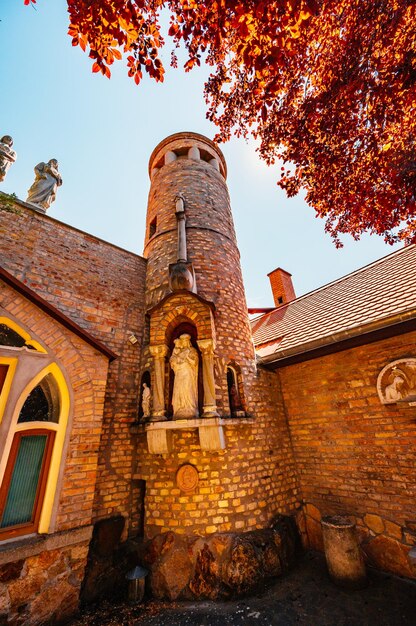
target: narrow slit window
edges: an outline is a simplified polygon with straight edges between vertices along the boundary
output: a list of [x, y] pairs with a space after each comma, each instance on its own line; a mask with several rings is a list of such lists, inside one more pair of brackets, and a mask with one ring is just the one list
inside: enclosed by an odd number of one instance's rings
[[156, 217], [150, 222], [149, 229], [149, 239], [156, 233], [157, 227], [157, 219]]

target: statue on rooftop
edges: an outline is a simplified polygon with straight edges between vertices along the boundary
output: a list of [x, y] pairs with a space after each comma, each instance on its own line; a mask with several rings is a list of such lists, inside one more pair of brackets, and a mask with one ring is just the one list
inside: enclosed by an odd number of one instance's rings
[[35, 180], [28, 192], [27, 202], [34, 204], [44, 209], [48, 209], [56, 197], [57, 188], [62, 185], [62, 179], [58, 171], [58, 161], [55, 159], [51, 159], [47, 163], [41, 162], [34, 168], [35, 174]]
[[174, 419], [181, 419], [198, 417], [198, 355], [197, 351], [191, 344], [191, 338], [189, 334], [183, 334], [174, 341], [175, 346], [170, 359], [170, 363], [175, 375], [174, 380], [172, 400], [173, 414]]
[[5, 135], [0, 140], [0, 182], [4, 181], [8, 170], [12, 164], [16, 161], [17, 154], [12, 148], [13, 144], [13, 140], [11, 136]]

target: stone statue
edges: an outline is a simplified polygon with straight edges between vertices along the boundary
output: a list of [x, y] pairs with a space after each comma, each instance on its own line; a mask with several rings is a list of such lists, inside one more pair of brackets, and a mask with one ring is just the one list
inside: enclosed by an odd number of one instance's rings
[[175, 374], [174, 381], [172, 401], [174, 415], [174, 419], [193, 418], [198, 416], [198, 354], [195, 348], [193, 348], [190, 341], [191, 337], [187, 334], [183, 334], [174, 341], [175, 346], [170, 360], [170, 364]]
[[35, 174], [35, 180], [28, 192], [27, 202], [37, 205], [45, 210], [48, 209], [56, 197], [57, 187], [62, 185], [62, 179], [58, 171], [58, 162], [56, 159], [52, 159], [47, 163], [41, 162], [34, 168]]
[[241, 409], [241, 405], [239, 399], [238, 391], [236, 385], [233, 383], [231, 387], [229, 392], [230, 404], [231, 412], [235, 414], [236, 411]]
[[391, 383], [385, 389], [385, 397], [388, 402], [395, 402], [402, 399], [403, 396], [402, 391], [405, 380], [401, 375], [396, 375]]
[[150, 416], [151, 393], [150, 387], [149, 389], [148, 384], [144, 382], [142, 386], [143, 387], [142, 394], [142, 402], [143, 418], [151, 417]]
[[0, 140], [0, 182], [4, 181], [8, 170], [12, 164], [16, 161], [17, 154], [12, 148], [13, 144], [13, 140], [11, 136], [5, 135]]

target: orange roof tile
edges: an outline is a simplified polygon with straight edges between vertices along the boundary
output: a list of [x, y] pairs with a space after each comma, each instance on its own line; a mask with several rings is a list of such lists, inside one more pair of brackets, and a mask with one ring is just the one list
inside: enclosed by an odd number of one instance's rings
[[319, 341], [334, 341], [337, 334], [347, 331], [366, 332], [365, 326], [376, 323], [381, 327], [384, 320], [387, 325], [392, 317], [413, 311], [416, 319], [416, 244], [401, 249], [352, 273], [281, 306], [251, 321], [253, 336], [258, 356], [263, 357], [274, 355], [277, 359], [289, 353], [302, 352], [307, 344]]

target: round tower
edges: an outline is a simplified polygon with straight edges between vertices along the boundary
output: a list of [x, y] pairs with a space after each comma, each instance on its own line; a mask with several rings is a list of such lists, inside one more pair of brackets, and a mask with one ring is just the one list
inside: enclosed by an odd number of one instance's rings
[[[254, 373], [254, 351], [249, 324], [239, 256], [226, 181], [226, 165], [224, 157], [217, 145], [207, 138], [195, 133], [185, 132], [175, 134], [165, 139], [154, 149], [149, 161], [149, 173], [151, 178], [144, 245], [144, 255], [148, 262], [146, 286], [147, 311], [156, 306], [170, 293], [188, 292], [211, 306], [212, 327], [215, 355], [214, 367], [216, 408], [220, 416], [250, 411], [246, 401], [245, 379]], [[167, 337], [150, 337], [150, 343], [168, 343], [175, 323], [173, 319]], [[195, 341], [210, 339], [209, 333], [201, 337], [201, 329], [196, 328]], [[185, 324], [187, 314], [178, 315], [178, 324]], [[188, 321], [192, 324], [192, 312]]]
[[[239, 572], [240, 533], [268, 528], [276, 513], [288, 511], [297, 503], [296, 484], [288, 432], [275, 374], [256, 368], [237, 245], [226, 182], [226, 165], [222, 153], [212, 141], [196, 133], [178, 133], [167, 138], [156, 147], [150, 159], [149, 170], [151, 176], [144, 253], [147, 259], [146, 296], [147, 329], [141, 357], [141, 424], [136, 428], [139, 435], [135, 478], [142, 481], [144, 497], [144, 535], [154, 540], [150, 565], [154, 581], [160, 580], [158, 567], [175, 588], [154, 591], [160, 596], [176, 597], [192, 592], [195, 597], [215, 597], [219, 588], [233, 589], [236, 583], [232, 575], [224, 582], [214, 579], [215, 590], [208, 591], [213, 572]], [[278, 564], [274, 534], [270, 530], [272, 543], [267, 549]], [[205, 572], [205, 564], [218, 559], [217, 564]], [[183, 556], [184, 567], [178, 568], [178, 553]], [[160, 548], [164, 557], [153, 559]], [[263, 533], [259, 543], [266, 545]], [[212, 550], [206, 546], [212, 537]], [[257, 572], [252, 579], [258, 584]], [[218, 533], [218, 543], [213, 536]]]

